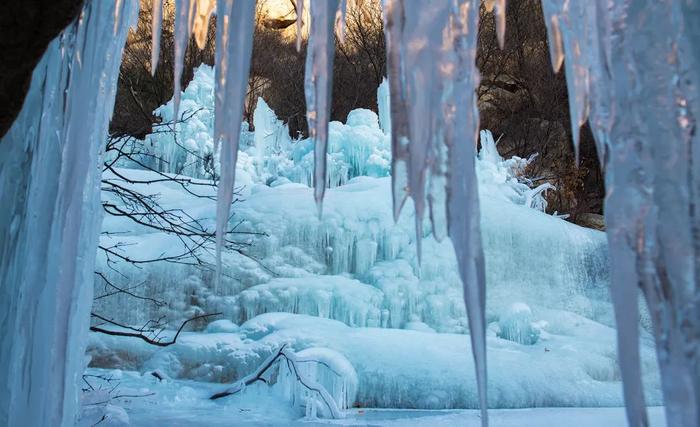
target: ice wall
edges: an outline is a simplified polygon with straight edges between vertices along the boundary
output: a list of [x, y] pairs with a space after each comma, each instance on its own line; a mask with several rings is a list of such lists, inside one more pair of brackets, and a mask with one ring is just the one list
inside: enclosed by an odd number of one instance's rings
[[0, 215], [0, 424], [17, 426], [74, 425], [77, 407], [78, 377], [84, 368], [83, 355], [92, 297], [93, 267], [101, 214], [99, 204], [100, 154], [111, 114], [122, 50], [129, 26], [135, 22], [138, 10], [137, 1], [112, 2], [86, 1], [79, 18], [51, 43], [33, 74], [30, 88], [19, 116], [0, 144], [0, 202], [5, 207]]

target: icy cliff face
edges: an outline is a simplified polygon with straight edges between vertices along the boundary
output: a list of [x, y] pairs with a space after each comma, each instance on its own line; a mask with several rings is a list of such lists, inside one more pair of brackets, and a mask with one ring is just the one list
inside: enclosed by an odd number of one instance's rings
[[74, 425], [77, 406], [78, 378], [83, 369], [83, 354], [91, 304], [94, 260], [101, 215], [99, 205], [100, 153], [111, 114], [122, 49], [129, 26], [134, 23], [138, 9], [138, 1], [118, 2], [87, 1], [78, 20], [70, 25], [49, 47], [34, 71], [30, 89], [20, 115], [0, 144], [0, 201], [5, 208], [0, 215], [0, 390], [0, 425]]

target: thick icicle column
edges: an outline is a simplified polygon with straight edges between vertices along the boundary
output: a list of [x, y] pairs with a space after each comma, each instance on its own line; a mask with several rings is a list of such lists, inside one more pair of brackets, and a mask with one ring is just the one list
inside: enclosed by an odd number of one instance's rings
[[641, 384], [638, 342], [638, 287], [643, 289], [653, 323], [669, 426], [700, 426], [700, 233], [698, 209], [700, 162], [697, 118], [700, 113], [700, 39], [698, 29], [700, 1], [646, 0], [571, 2], [542, 0], [555, 69], [565, 59], [573, 135], [576, 149], [579, 126], [589, 119], [606, 173], [606, 219], [610, 249], [612, 276], [611, 291], [616, 313], [619, 355], [629, 422], [633, 426], [648, 425]]
[[[392, 185], [395, 219], [399, 216], [403, 204], [408, 196], [414, 199], [417, 249], [420, 256], [424, 214], [429, 210], [433, 234], [439, 241], [448, 234], [452, 240], [458, 260], [469, 324], [483, 424], [487, 425], [485, 305], [485, 272], [479, 225], [479, 213], [475, 167], [475, 150], [478, 131], [478, 114], [475, 91], [480, 79], [475, 60], [480, 1], [476, 0], [442, 1], [415, 3], [409, 8], [401, 0], [384, 0], [384, 8], [392, 131]], [[499, 9], [504, 16], [504, 2], [499, 2]]]
[[78, 406], [78, 379], [83, 370], [85, 342], [92, 299], [93, 270], [101, 217], [100, 198], [100, 152], [107, 133], [107, 125], [111, 116], [121, 55], [128, 28], [137, 18], [138, 2], [134, 0], [115, 2], [93, 0], [87, 1], [79, 18], [51, 43], [33, 74], [31, 86], [20, 115], [0, 144], [0, 220], [0, 425], [25, 426], [66, 426], [74, 424]]

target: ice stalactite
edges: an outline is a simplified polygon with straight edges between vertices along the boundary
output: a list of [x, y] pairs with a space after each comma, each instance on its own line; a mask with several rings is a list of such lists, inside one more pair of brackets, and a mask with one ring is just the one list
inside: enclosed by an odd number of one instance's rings
[[572, 138], [576, 160], [578, 165], [580, 130], [588, 118], [589, 110], [590, 78], [589, 74], [590, 56], [585, 54], [593, 49], [588, 45], [594, 37], [594, 33], [598, 27], [595, 18], [595, 12], [596, 8], [594, 2], [565, 2], [558, 0], [542, 0], [542, 5], [549, 34], [550, 54], [556, 70], [563, 61], [567, 85]]
[[407, 174], [408, 146], [408, 124], [406, 96], [403, 90], [404, 76], [403, 72], [402, 43], [401, 39], [404, 27], [403, 1], [394, 0], [383, 0], [383, 7], [384, 27], [387, 56], [387, 71], [389, 83], [390, 102], [391, 134], [392, 161], [391, 168], [393, 209], [394, 221], [398, 220], [400, 212], [408, 197], [408, 178]]
[[151, 74], [155, 75], [160, 53], [160, 47], [162, 24], [162, 12], [163, 0], [153, 0], [152, 5], [152, 34], [151, 57]]
[[220, 280], [221, 270], [221, 252], [224, 245], [235, 184], [235, 174], [240, 136], [240, 123], [243, 116], [244, 100], [247, 90], [252, 50], [255, 10], [255, 0], [219, 0], [217, 7], [218, 28], [217, 45], [221, 53], [217, 55], [216, 74], [215, 125], [215, 150], [221, 143], [221, 173], [217, 197], [216, 257], [217, 277]]
[[494, 15], [496, 22], [496, 30], [497, 38], [500, 48], [503, 49], [505, 42], [506, 16], [506, 0], [496, 0], [494, 6]]
[[476, 64], [476, 52], [479, 14], [479, 0], [462, 0], [452, 18], [452, 31], [454, 54], [450, 55], [452, 68], [446, 80], [450, 82], [446, 90], [447, 100], [444, 110], [445, 139], [449, 150], [449, 163], [447, 204], [449, 235], [452, 240], [459, 266], [468, 318], [482, 417], [482, 425], [488, 425], [485, 314], [485, 268], [480, 228], [479, 203], [475, 170], [475, 151], [479, 122], [475, 90], [479, 84], [479, 74]]
[[696, 117], [700, 109], [698, 102], [698, 38], [696, 21], [699, 5], [697, 1], [685, 2], [638, 0], [610, 3], [603, 1], [578, 3], [543, 0], [543, 4], [555, 66], [561, 62], [561, 49], [564, 53], [574, 136], [590, 111], [589, 119], [606, 172], [606, 214], [612, 273], [611, 291], [618, 325], [618, 345], [629, 423], [635, 425], [648, 425], [640, 379], [637, 292], [640, 283], [650, 310], [656, 341], [668, 422], [672, 426], [700, 425], [700, 353], [698, 346], [700, 336], [698, 270], [699, 241], [697, 216], [698, 168]]
[[479, 214], [475, 168], [475, 150], [478, 127], [478, 113], [474, 94], [479, 80], [475, 63], [479, 2], [470, 0], [452, 2], [446, 1], [414, 4], [408, 9], [402, 1], [384, 0], [384, 9], [392, 127], [392, 162], [394, 214], [397, 219], [405, 199], [410, 195], [414, 202], [418, 254], [423, 230], [423, 220], [428, 200], [433, 233], [438, 239], [448, 233], [454, 245], [463, 284], [476, 369], [483, 424], [487, 424], [485, 317], [485, 272], [479, 225]]
[[339, 4], [338, 0], [329, 0], [318, 2], [310, 2], [310, 9], [311, 21], [305, 71], [305, 89], [309, 135], [314, 143], [314, 196], [320, 216], [326, 186], [328, 129], [330, 118], [334, 49], [334, 28], [336, 13]]
[[339, 4], [338, 9], [336, 14], [335, 27], [338, 40], [341, 44], [345, 41], [346, 26], [347, 4], [347, 0], [339, 0]]
[[119, 2], [87, 1], [78, 20], [70, 25], [51, 43], [34, 71], [30, 88], [21, 113], [0, 145], [0, 202], [9, 208], [0, 214], [0, 395], [0, 425], [74, 425], [78, 407], [78, 379], [82, 369], [91, 302], [94, 264], [100, 220], [100, 153], [111, 115], [122, 51], [129, 26], [135, 23], [139, 3], [133, 0]]
[[194, 34], [195, 40], [199, 48], [203, 48], [206, 43], [206, 39], [208, 32], [208, 25], [209, 19], [214, 9], [214, 0], [175, 0], [174, 57], [174, 116], [177, 118], [179, 110], [183, 64], [186, 52], [191, 36]]
[[302, 32], [304, 21], [303, 22], [304, 8], [304, 0], [297, 0], [296, 7], [296, 49], [298, 53], [301, 49], [302, 41], [303, 37], [302, 36]]
[[174, 88], [174, 117], [178, 117], [180, 100], [182, 72], [186, 49], [191, 35], [193, 13], [196, 0], [175, 0], [174, 54], [174, 78], [173, 82]]
[[[444, 166], [439, 121], [439, 114], [441, 110], [442, 85], [440, 73], [444, 51], [443, 36], [447, 30], [452, 3], [445, 1], [416, 4], [407, 9], [401, 1], [385, 1], [385, 8], [389, 77], [391, 92], [393, 129], [395, 133], [392, 142], [393, 165], [391, 170], [397, 172], [394, 185], [395, 215], [399, 215], [405, 192], [414, 200], [417, 250], [420, 258], [423, 221], [426, 211], [426, 200], [430, 200], [430, 214], [434, 231], [437, 238], [444, 236], [440, 224], [444, 224], [444, 186], [445, 171], [440, 169]], [[408, 178], [404, 183], [404, 167]], [[431, 191], [426, 193], [428, 186]]]

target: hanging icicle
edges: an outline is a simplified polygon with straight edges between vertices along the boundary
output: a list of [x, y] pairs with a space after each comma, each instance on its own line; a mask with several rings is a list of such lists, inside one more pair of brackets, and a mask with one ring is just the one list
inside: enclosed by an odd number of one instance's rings
[[444, 112], [445, 141], [449, 151], [447, 208], [449, 235], [454, 247], [464, 291], [463, 295], [467, 311], [481, 413], [482, 426], [488, 426], [488, 414], [485, 303], [486, 297], [485, 268], [480, 227], [480, 218], [477, 179], [475, 170], [476, 142], [479, 126], [476, 92], [480, 79], [476, 63], [476, 58], [479, 12], [479, 0], [460, 0], [451, 18], [454, 55], [452, 59], [452, 67], [445, 67], [450, 72], [445, 77], [448, 82], [445, 93], [446, 97]]
[[648, 425], [640, 374], [637, 295], [640, 282], [652, 318], [669, 426], [700, 425], [700, 287], [698, 283], [700, 261], [700, 236], [697, 217], [699, 145], [695, 119], [700, 113], [698, 33], [696, 20], [700, 15], [700, 2], [684, 2], [645, 0], [569, 2], [542, 0], [555, 66], [559, 63], [563, 45], [573, 130], [586, 119], [588, 112], [600, 159], [605, 162], [607, 195], [605, 214], [611, 261], [611, 292], [616, 315], [619, 356], [629, 423], [636, 426]]
[[485, 313], [485, 274], [479, 222], [479, 211], [475, 170], [475, 150], [478, 131], [478, 111], [476, 107], [475, 89], [479, 82], [475, 61], [480, 0], [441, 1], [416, 3], [408, 10], [402, 0], [384, 0], [384, 12], [392, 128], [392, 195], [394, 202], [394, 215], [396, 219], [408, 195], [413, 198], [416, 215], [416, 237], [419, 256], [426, 199], [429, 204], [433, 234], [439, 239], [448, 233], [454, 245], [463, 284], [476, 370], [483, 425], [487, 425]]
[[297, 0], [296, 7], [296, 17], [297, 15], [296, 24], [296, 48], [297, 52], [301, 51], [302, 38], [303, 38], [302, 32], [304, 21], [303, 23], [304, 7], [304, 0]]
[[221, 52], [217, 57], [216, 72], [215, 129], [215, 142], [217, 146], [221, 144], [220, 158], [221, 162], [221, 174], [217, 193], [216, 268], [217, 284], [221, 277], [221, 255], [224, 245], [235, 184], [235, 176], [241, 125], [244, 109], [244, 101], [248, 85], [255, 20], [255, 0], [218, 0], [217, 9], [219, 34], [216, 39]]
[[314, 145], [314, 197], [317, 205], [319, 216], [322, 211], [322, 205], [326, 187], [326, 174], [328, 131], [328, 125], [330, 118], [334, 49], [334, 27], [336, 12], [338, 8], [338, 0], [310, 2], [311, 25], [310, 29], [305, 71], [305, 89], [309, 135]]
[[390, 103], [392, 160], [391, 165], [393, 212], [394, 221], [398, 221], [401, 210], [408, 197], [408, 140], [409, 136], [408, 123], [408, 109], [403, 84], [405, 80], [403, 73], [402, 37], [404, 26], [403, 0], [383, 0], [384, 31], [387, 56], [387, 71], [390, 89]]
[[[557, 0], [541, 0], [546, 23], [549, 31], [550, 54], [555, 71], [564, 62], [569, 102], [569, 107], [572, 137], [576, 164], [579, 164], [579, 151], [580, 129], [585, 123], [588, 118], [589, 106], [589, 80], [587, 59], [583, 54], [586, 49], [594, 27], [588, 28], [586, 16], [591, 10], [595, 10], [595, 2], [572, 2]], [[564, 55], [567, 61], [563, 61]]]
[[151, 75], [154, 76], [158, 64], [160, 52], [160, 45], [162, 26], [162, 4], [163, 0], [152, 0], [152, 33], [151, 56]]
[[191, 34], [192, 24], [192, 15], [195, 0], [175, 0], [175, 18], [174, 41], [174, 92], [173, 96], [174, 108], [174, 116], [176, 120], [178, 119], [181, 90], [182, 69], [186, 50]]
[[500, 48], [503, 49], [505, 42], [506, 20], [506, 0], [496, 0], [494, 4], [494, 15], [496, 24], [496, 28], [497, 40]]
[[340, 0], [340, 4], [336, 13], [336, 17], [335, 28], [338, 39], [341, 44], [345, 42], [346, 25], [347, 9], [347, 0]]

